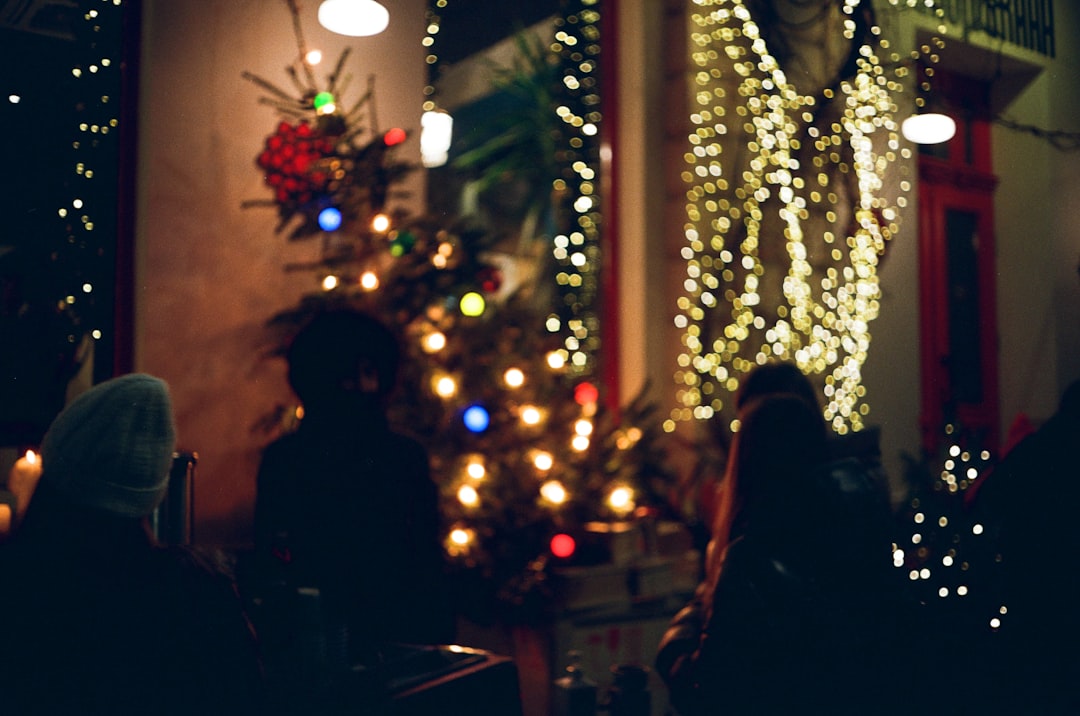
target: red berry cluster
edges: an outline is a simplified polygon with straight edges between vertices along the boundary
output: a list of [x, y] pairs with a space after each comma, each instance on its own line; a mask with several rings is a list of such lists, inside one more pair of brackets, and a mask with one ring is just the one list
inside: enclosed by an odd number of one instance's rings
[[330, 178], [326, 163], [319, 161], [334, 156], [334, 140], [321, 135], [304, 120], [294, 126], [282, 120], [275, 133], [266, 138], [265, 148], [257, 160], [258, 166], [265, 170], [265, 182], [275, 190], [275, 201], [284, 206], [297, 206], [310, 202], [316, 194], [325, 191]]

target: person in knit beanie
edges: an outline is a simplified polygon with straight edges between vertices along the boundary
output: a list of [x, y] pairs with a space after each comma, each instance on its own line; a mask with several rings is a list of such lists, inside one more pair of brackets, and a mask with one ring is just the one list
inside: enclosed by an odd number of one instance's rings
[[161, 502], [166, 492], [175, 443], [175, 431], [169, 389], [163, 380], [147, 374], [129, 374], [100, 383], [80, 395], [63, 410], [50, 426], [41, 445], [43, 470], [41, 483], [76, 504], [125, 517], [138, 518], [149, 515]]
[[257, 643], [231, 577], [211, 567], [204, 550], [188, 546], [163, 546], [154, 541], [147, 518], [162, 501], [167, 488], [176, 434], [169, 391], [164, 381], [146, 374], [130, 374], [102, 382], [74, 399], [53, 421], [41, 444], [43, 471], [23, 519], [11, 540], [0, 546], [0, 614], [7, 625], [0, 643], [0, 701], [3, 712], [28, 716], [51, 714], [106, 714], [113, 716], [144, 714], [266, 714], [262, 672]]

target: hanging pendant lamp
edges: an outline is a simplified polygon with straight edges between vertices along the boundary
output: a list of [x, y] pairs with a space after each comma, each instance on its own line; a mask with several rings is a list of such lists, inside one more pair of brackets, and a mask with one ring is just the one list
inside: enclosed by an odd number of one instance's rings
[[389, 21], [389, 13], [386, 7], [375, 0], [324, 0], [318, 8], [318, 21], [326, 29], [338, 34], [354, 37], [363, 37], [379, 34], [387, 28]]
[[904, 120], [901, 125], [901, 131], [904, 137], [915, 144], [938, 144], [949, 140], [955, 135], [956, 129], [955, 121], [949, 116], [939, 113], [925, 113], [913, 115]]

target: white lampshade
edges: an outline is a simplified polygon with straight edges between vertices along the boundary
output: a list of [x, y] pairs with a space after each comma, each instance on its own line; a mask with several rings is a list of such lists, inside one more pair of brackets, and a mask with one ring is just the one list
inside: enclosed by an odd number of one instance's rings
[[938, 113], [913, 114], [902, 122], [901, 129], [902, 134], [907, 140], [917, 144], [938, 144], [949, 140], [955, 135], [956, 129], [955, 121], [946, 115]]
[[420, 147], [423, 165], [428, 168], [440, 167], [448, 161], [448, 153], [452, 140], [453, 119], [451, 115], [441, 110], [423, 112], [421, 119], [421, 128]]
[[323, 0], [318, 10], [318, 20], [321, 25], [332, 32], [343, 35], [355, 37], [371, 36], [382, 32], [387, 28], [389, 21], [389, 12], [384, 6], [375, 0]]

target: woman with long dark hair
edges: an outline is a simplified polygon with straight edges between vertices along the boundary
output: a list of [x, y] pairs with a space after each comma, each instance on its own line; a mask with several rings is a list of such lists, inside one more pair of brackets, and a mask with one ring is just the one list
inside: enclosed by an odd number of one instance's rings
[[894, 593], [888, 503], [878, 484], [856, 460], [831, 461], [826, 429], [820, 410], [803, 396], [779, 392], [748, 400], [740, 412], [741, 426], [733, 440], [704, 577], [693, 601], [675, 619], [661, 643], [655, 666], [669, 688], [670, 700], [682, 716], [701, 714], [819, 714], [890, 713], [901, 708], [884, 695], [901, 654]]

